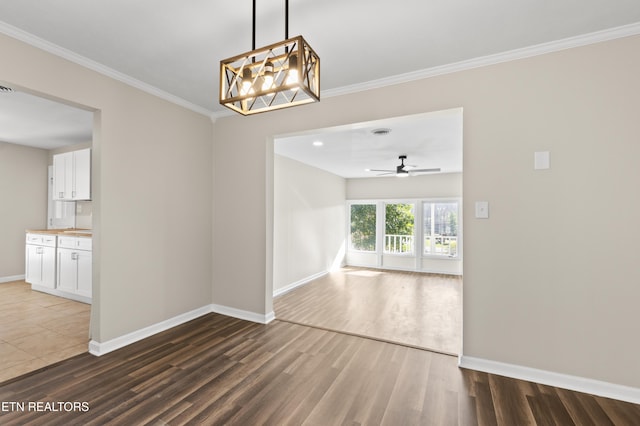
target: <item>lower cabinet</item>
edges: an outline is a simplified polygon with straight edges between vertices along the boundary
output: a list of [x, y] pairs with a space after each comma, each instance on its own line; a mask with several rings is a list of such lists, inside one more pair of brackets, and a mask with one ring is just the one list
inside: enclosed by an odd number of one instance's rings
[[56, 280], [55, 270], [56, 265], [56, 259], [55, 236], [37, 235], [29, 234], [27, 240], [25, 258], [25, 281], [37, 287], [41, 287], [49, 289], [55, 289]]
[[89, 302], [92, 295], [92, 263], [91, 238], [73, 237], [59, 237], [57, 255], [58, 262], [57, 269], [57, 289], [62, 292], [78, 296], [77, 299]]
[[41, 234], [28, 232], [26, 236], [25, 263], [25, 281], [31, 284], [33, 290], [39, 291], [91, 304], [92, 292], [92, 239], [88, 237], [49, 234]]
[[58, 250], [58, 288], [63, 291], [71, 292], [86, 296], [91, 297], [91, 270], [92, 252], [69, 249], [62, 248]]

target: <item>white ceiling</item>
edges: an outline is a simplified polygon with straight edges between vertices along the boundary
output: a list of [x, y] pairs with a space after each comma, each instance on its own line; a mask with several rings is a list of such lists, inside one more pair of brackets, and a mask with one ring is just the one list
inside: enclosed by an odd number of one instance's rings
[[[321, 58], [322, 93], [369, 82], [594, 32], [640, 22], [640, 2], [636, 0], [399, 0], [391, 1], [375, 0], [289, 0], [289, 36], [302, 34]], [[224, 111], [218, 103], [219, 61], [223, 59], [251, 50], [251, 0], [191, 0], [120, 0], [98, 1], [76, 0], [0, 0], [0, 31], [22, 38], [33, 36], [47, 41], [45, 48], [51, 49], [54, 45], [177, 97], [212, 113]], [[259, 0], [257, 4], [256, 48], [284, 39], [284, 0]]]
[[[514, 56], [514, 51], [526, 55], [619, 36], [640, 33], [640, 1], [636, 0], [399, 0], [391, 1], [351, 0], [290, 0], [289, 36], [302, 34], [321, 58], [322, 97], [424, 77], [457, 66], [472, 66], [487, 58], [497, 61]], [[0, 0], [0, 31], [200, 112], [216, 117], [231, 113], [218, 104], [219, 61], [251, 49], [251, 1], [191, 0], [120, 0], [98, 1], [74, 0]], [[434, 153], [418, 158], [418, 148], [400, 145], [412, 139], [405, 138], [379, 150], [380, 158], [358, 153], [357, 167], [392, 168], [397, 164], [397, 156], [402, 153], [409, 155], [408, 163], [428, 167], [437, 159], [437, 167], [450, 168], [447, 158]], [[259, 0], [257, 4], [256, 48], [284, 39], [284, 0]], [[358, 148], [345, 148], [345, 141], [357, 141], [364, 130], [358, 127], [353, 134], [343, 129], [338, 132], [323, 131], [326, 151], [353, 152]], [[20, 125], [17, 110], [9, 121], [24, 129], [34, 129], [35, 123]], [[430, 130], [419, 129], [415, 141], [430, 139]], [[11, 107], [0, 104], [0, 115], [9, 115]], [[54, 128], [46, 138], [53, 140], [57, 134]], [[341, 132], [343, 142], [332, 142]], [[391, 135], [398, 135], [403, 131], [398, 127]], [[371, 145], [383, 143], [376, 139]]]
[[0, 91], [0, 142], [5, 142], [45, 149], [52, 149], [74, 144], [90, 142], [92, 138], [93, 112], [88, 111], [73, 107], [54, 101], [17, 91], [11, 92]]
[[[441, 168], [440, 173], [462, 172], [462, 108], [357, 124], [313, 131], [300, 134], [286, 135], [275, 138], [275, 153], [330, 172], [346, 178], [378, 177], [381, 173], [366, 170], [393, 170], [400, 164], [399, 155], [407, 155], [405, 164], [420, 169]], [[381, 129], [390, 130], [387, 135], [377, 135], [372, 132]], [[321, 147], [313, 143], [322, 142]]]

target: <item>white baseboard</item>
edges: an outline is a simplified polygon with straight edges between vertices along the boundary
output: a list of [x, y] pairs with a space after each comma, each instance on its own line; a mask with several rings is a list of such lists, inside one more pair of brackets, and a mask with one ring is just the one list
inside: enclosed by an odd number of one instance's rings
[[89, 352], [97, 357], [121, 348], [138, 341], [174, 327], [207, 314], [211, 312], [211, 306], [205, 306], [144, 328], [104, 342], [98, 342], [92, 339], [89, 344]]
[[296, 288], [304, 285], [314, 280], [322, 277], [328, 274], [328, 271], [323, 271], [304, 278], [288, 285], [284, 287], [273, 291], [273, 297], [276, 297], [291, 291]]
[[240, 319], [263, 324], [267, 324], [275, 319], [275, 315], [273, 311], [266, 314], [259, 314], [221, 305], [211, 304], [177, 316], [116, 338], [103, 342], [98, 342], [92, 339], [89, 344], [89, 353], [96, 356], [100, 356], [121, 348], [138, 341], [169, 329], [210, 313], [216, 313]]
[[586, 378], [558, 373], [478, 358], [466, 356], [459, 356], [459, 367], [503, 376], [571, 390], [629, 402], [636, 404], [640, 404], [640, 389]]
[[216, 304], [211, 305], [211, 312], [220, 314], [236, 318], [253, 322], [264, 324], [268, 324], [275, 319], [275, 315], [273, 311], [269, 313], [265, 314], [260, 314], [248, 311], [238, 309]]
[[14, 275], [16, 276], [12, 276], [0, 277], [0, 283], [4, 283], [8, 282], [24, 280], [25, 279], [25, 275]]

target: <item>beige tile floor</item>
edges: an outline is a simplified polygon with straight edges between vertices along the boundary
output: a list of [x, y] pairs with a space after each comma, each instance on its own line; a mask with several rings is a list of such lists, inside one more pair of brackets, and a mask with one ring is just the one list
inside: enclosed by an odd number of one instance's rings
[[7, 283], [0, 283], [0, 382], [7, 380], [87, 351], [89, 338], [90, 305], [31, 290], [31, 286], [23, 281], [16, 281]]

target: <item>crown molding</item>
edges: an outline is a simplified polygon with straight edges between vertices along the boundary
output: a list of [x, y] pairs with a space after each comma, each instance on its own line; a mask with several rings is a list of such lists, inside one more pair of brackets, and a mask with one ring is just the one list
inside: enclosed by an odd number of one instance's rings
[[20, 29], [0, 21], [0, 32], [6, 35], [57, 56], [65, 59], [135, 88], [200, 114], [211, 117], [212, 111], [190, 102], [177, 96], [171, 94], [149, 84], [143, 82], [76, 53]]
[[323, 91], [321, 96], [326, 97], [339, 96], [413, 81], [472, 69], [531, 57], [616, 39], [640, 34], [640, 22], [631, 24], [573, 37], [490, 55], [402, 74], [389, 77]]
[[[322, 97], [332, 97], [355, 93], [462, 71], [545, 54], [573, 48], [640, 34], [640, 22], [631, 24], [523, 48], [416, 71], [347, 86], [322, 91]], [[5, 23], [0, 21], [0, 32], [31, 45], [131, 86], [208, 117], [215, 123], [216, 119], [234, 115], [229, 111], [212, 111], [176, 96], [66, 49]]]

